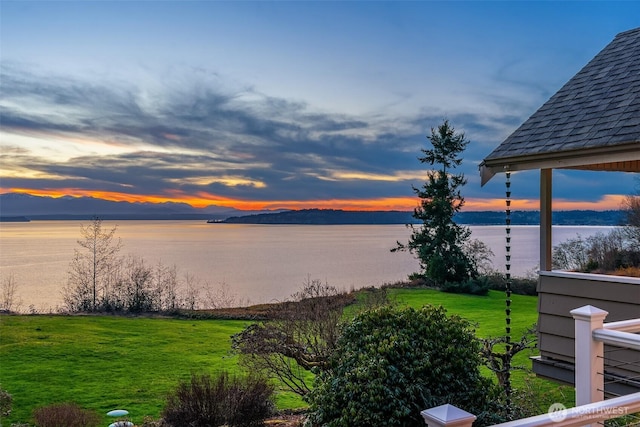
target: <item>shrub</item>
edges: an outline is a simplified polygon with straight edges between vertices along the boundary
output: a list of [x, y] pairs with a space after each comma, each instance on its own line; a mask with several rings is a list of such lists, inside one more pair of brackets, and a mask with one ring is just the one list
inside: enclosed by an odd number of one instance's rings
[[489, 280], [484, 276], [475, 278], [471, 278], [465, 281], [457, 283], [448, 282], [442, 285], [440, 288], [441, 291], [451, 293], [459, 293], [475, 295], [487, 295], [490, 287], [489, 284]]
[[171, 427], [162, 419], [157, 419], [157, 420], [149, 416], [145, 416], [142, 423], [139, 427]]
[[615, 275], [631, 277], [640, 277], [640, 267], [628, 267], [624, 268], [621, 268], [614, 271], [611, 274]]
[[359, 291], [359, 303], [363, 308], [365, 310], [371, 309], [386, 305], [391, 303], [389, 296], [387, 287], [375, 288], [374, 286], [369, 288], [364, 288]]
[[409, 283], [404, 286], [411, 287], [421, 287], [436, 288], [437, 286], [433, 280], [419, 273], [411, 273], [408, 277]]
[[262, 372], [270, 378], [277, 378], [279, 382], [293, 392], [303, 396], [309, 392], [311, 387], [309, 371], [313, 369], [320, 370], [324, 369], [340, 333], [344, 307], [353, 302], [353, 296], [339, 291], [334, 287], [320, 281], [309, 279], [300, 291], [292, 296], [294, 301], [275, 305], [269, 316], [270, 320], [252, 324], [240, 333], [232, 336], [232, 346], [242, 357], [240, 362], [252, 372]]
[[74, 403], [60, 403], [34, 409], [33, 416], [35, 423], [38, 427], [98, 427], [101, 423], [101, 416], [96, 412], [84, 409]]
[[[511, 289], [512, 293], [522, 295], [537, 296], [537, 279], [532, 277], [511, 277]], [[493, 290], [504, 291], [506, 287], [506, 279], [504, 274], [498, 272], [494, 272], [486, 276], [490, 289]]]
[[311, 425], [356, 427], [381, 425], [392, 426], [423, 425], [420, 410], [450, 403], [478, 415], [480, 420], [486, 420], [492, 399], [498, 397], [495, 385], [480, 373], [480, 343], [467, 321], [457, 316], [448, 317], [442, 307], [426, 306], [419, 310], [386, 306], [357, 315], [352, 322], [346, 325], [331, 358], [331, 369], [317, 375], [314, 390], [307, 396], [310, 406], [309, 421]]
[[192, 375], [189, 382], [181, 382], [173, 394], [169, 395], [163, 414], [164, 421], [170, 426], [212, 427], [226, 425], [230, 427], [250, 427], [263, 425], [264, 420], [273, 412], [274, 405], [272, 400], [274, 389], [265, 379], [248, 375], [246, 378], [230, 377], [225, 371], [213, 378], [208, 375]]

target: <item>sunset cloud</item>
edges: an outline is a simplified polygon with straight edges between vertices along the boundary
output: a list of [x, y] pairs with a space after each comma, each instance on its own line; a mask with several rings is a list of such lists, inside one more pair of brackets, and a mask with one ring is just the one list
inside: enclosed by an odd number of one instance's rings
[[[287, 208], [322, 208], [411, 210], [417, 203], [413, 189], [425, 181], [428, 169], [417, 160], [428, 145], [427, 135], [446, 118], [470, 140], [460, 171], [469, 180], [463, 191], [469, 210], [500, 209], [505, 186], [499, 175], [483, 188], [479, 184], [478, 163], [621, 30], [629, 29], [640, 10], [634, 3], [604, 8], [598, 4], [544, 4], [412, 2], [405, 3], [237, 4], [222, 2], [158, 3], [152, 7], [125, 3], [76, 4], [77, 14], [91, 16], [92, 34], [65, 13], [67, 3], [29, 4], [37, 13], [28, 13], [19, 1], [3, 5], [2, 49], [0, 53], [0, 181], [1, 191], [27, 191], [40, 195], [83, 195], [130, 201], [180, 201], [198, 207], [214, 204], [245, 209]], [[608, 209], [637, 186], [632, 174], [598, 173], [554, 170], [554, 206], [558, 209]], [[513, 174], [514, 203], [522, 209], [537, 209], [539, 186], [537, 171]], [[433, 15], [457, 16], [463, 32], [427, 18]], [[119, 22], [99, 20], [103, 12], [118, 13]], [[571, 21], [578, 7], [587, 20]], [[166, 33], [164, 24], [170, 15], [174, 32]], [[130, 30], [143, 21], [148, 33]], [[540, 34], [540, 22], [552, 30]], [[57, 16], [43, 23], [44, 16]]]

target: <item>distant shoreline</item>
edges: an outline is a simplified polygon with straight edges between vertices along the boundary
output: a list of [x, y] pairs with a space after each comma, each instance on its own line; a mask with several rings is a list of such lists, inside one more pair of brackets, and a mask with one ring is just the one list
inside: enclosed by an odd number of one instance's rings
[[24, 216], [0, 216], [0, 222], [30, 222], [30, 219]]
[[[418, 224], [411, 212], [403, 211], [350, 211], [326, 209], [308, 209], [302, 210], [231, 217], [215, 223], [250, 224], [275, 224], [346, 225], [369, 224], [373, 225], [396, 224]], [[612, 226], [620, 225], [624, 216], [623, 211], [585, 211], [574, 210], [570, 211], [558, 211], [553, 213], [553, 225], [579, 225]], [[472, 212], [461, 212], [454, 217], [457, 223], [467, 225], [504, 225], [506, 221], [506, 214], [501, 211], [474, 211]], [[540, 220], [540, 211], [512, 211], [510, 217], [512, 225], [538, 225]]]
[[[132, 221], [185, 220], [202, 221], [212, 224], [230, 224], [295, 225], [368, 225], [419, 224], [412, 216], [412, 212], [406, 211], [350, 211], [327, 209], [305, 209], [235, 216], [224, 218], [214, 218], [206, 214], [116, 214], [112, 213], [100, 214], [47, 214], [0, 216], [0, 222], [59, 221], [88, 221], [96, 216], [104, 220], [113, 221]], [[552, 225], [581, 226], [616, 226], [621, 225], [625, 213], [619, 210], [599, 211], [570, 210], [553, 212]], [[456, 222], [462, 225], [505, 225], [506, 215], [504, 211], [472, 211], [458, 213], [455, 218]], [[539, 225], [540, 211], [511, 211], [511, 225]]]
[[[189, 220], [215, 223], [252, 224], [314, 224], [318, 225], [343, 224], [409, 224], [418, 222], [412, 217], [413, 211], [349, 211], [338, 209], [271, 210], [245, 211], [212, 205], [205, 208], [196, 208], [184, 203], [142, 203], [116, 202], [88, 197], [71, 197], [67, 196], [56, 198], [18, 193], [0, 193], [0, 217], [8, 219], [2, 222], [21, 222], [49, 220], [89, 221], [96, 217], [111, 221]], [[620, 225], [625, 213], [620, 210], [568, 210], [566, 211], [554, 211], [552, 221], [553, 225], [582, 225], [613, 226]], [[463, 211], [456, 215], [455, 219], [459, 224], [470, 225], [505, 225], [505, 210], [498, 211]], [[539, 225], [540, 211], [521, 211], [513, 210], [511, 214], [511, 225]]]

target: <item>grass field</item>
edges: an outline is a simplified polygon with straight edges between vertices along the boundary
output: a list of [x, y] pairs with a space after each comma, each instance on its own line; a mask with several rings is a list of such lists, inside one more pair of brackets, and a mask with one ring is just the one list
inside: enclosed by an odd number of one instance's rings
[[[239, 371], [236, 357], [230, 354], [230, 336], [242, 330], [250, 322], [223, 320], [181, 320], [164, 318], [93, 316], [0, 316], [0, 386], [11, 393], [14, 399], [13, 414], [5, 423], [29, 421], [33, 408], [57, 402], [75, 402], [83, 407], [97, 410], [103, 414], [113, 409], [122, 408], [129, 410], [133, 421], [140, 423], [145, 415], [157, 417], [163, 407], [166, 394], [179, 380], [188, 378], [191, 373], [213, 372], [223, 369], [233, 372]], [[504, 294], [493, 291], [486, 297], [448, 294], [426, 289], [390, 289], [391, 298], [402, 304], [419, 307], [425, 304], [443, 305], [450, 314], [457, 314], [477, 324], [477, 334], [482, 337], [504, 335]], [[513, 339], [535, 322], [537, 298], [513, 295]], [[299, 408], [304, 403], [294, 395], [280, 392], [277, 403], [281, 409]], [[517, 362], [526, 363], [530, 354], [520, 354]]]
[[247, 322], [239, 321], [194, 321], [166, 319], [89, 316], [2, 316], [0, 358], [0, 385], [14, 396], [14, 412], [9, 421], [27, 421], [34, 407], [57, 402], [73, 401], [86, 408], [97, 409], [101, 414], [116, 408], [124, 408], [130, 411], [135, 421], [141, 421], [144, 415], [159, 416], [166, 393], [182, 378], [188, 378], [191, 372], [206, 372], [222, 369], [237, 370], [237, 360], [229, 355], [230, 336], [243, 329]]

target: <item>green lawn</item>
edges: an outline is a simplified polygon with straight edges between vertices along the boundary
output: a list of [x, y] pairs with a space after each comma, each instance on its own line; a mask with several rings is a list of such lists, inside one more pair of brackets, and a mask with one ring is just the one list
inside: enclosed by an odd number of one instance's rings
[[0, 385], [14, 396], [14, 412], [9, 421], [28, 421], [33, 407], [56, 402], [73, 401], [86, 408], [95, 409], [102, 413], [118, 408], [129, 409], [135, 421], [141, 421], [144, 415], [159, 416], [166, 393], [182, 378], [188, 378], [191, 372], [214, 371], [218, 369], [237, 370], [237, 360], [229, 355], [230, 336], [243, 329], [247, 322], [239, 321], [195, 321], [164, 319], [88, 316], [1, 316]]
[[[450, 294], [428, 289], [393, 289], [389, 295], [400, 303], [417, 308], [425, 304], [441, 305], [446, 308], [448, 313], [458, 315], [470, 321], [476, 325], [476, 335], [483, 338], [505, 336], [505, 293], [496, 291], [490, 291], [488, 296], [479, 296]], [[540, 413], [545, 412], [551, 403], [558, 402], [573, 406], [573, 392], [571, 388], [561, 387], [555, 383], [537, 378], [527, 371], [523, 370], [514, 370], [512, 374], [512, 381], [513, 387], [523, 390], [529, 390], [538, 396], [539, 400]], [[537, 320], [537, 297], [517, 295], [511, 295], [511, 335], [513, 341], [518, 341], [525, 331], [534, 325]], [[537, 350], [519, 352], [511, 364], [531, 369], [530, 357], [537, 355]], [[492, 373], [486, 368], [485, 373], [495, 379]]]
[[[230, 336], [240, 331], [247, 325], [248, 321], [210, 320], [187, 320], [98, 316], [0, 316], [0, 386], [12, 394], [14, 399], [13, 412], [7, 423], [29, 420], [34, 407], [52, 403], [73, 401], [86, 408], [96, 409], [100, 414], [119, 407], [129, 410], [134, 422], [140, 422], [145, 414], [157, 418], [163, 406], [166, 393], [176, 385], [179, 379], [188, 378], [192, 372], [213, 372], [224, 369], [234, 372], [238, 370], [237, 358], [230, 354]], [[427, 304], [444, 305], [450, 314], [457, 314], [473, 322], [480, 337], [504, 335], [504, 294], [493, 291], [486, 297], [448, 294], [426, 289], [391, 289], [390, 296], [399, 303], [417, 307]], [[513, 339], [535, 322], [537, 298], [513, 295]], [[278, 406], [284, 409], [299, 407], [304, 403], [294, 395], [282, 392], [278, 397]], [[527, 359], [531, 354], [521, 354], [517, 363], [530, 364]], [[517, 376], [516, 381], [522, 383], [522, 376]]]
[[[477, 335], [481, 337], [505, 335], [505, 294], [497, 291], [490, 291], [488, 296], [481, 296], [450, 294], [431, 289], [407, 289], [390, 289], [390, 297], [401, 303], [417, 308], [426, 304], [441, 305], [446, 308], [449, 314], [455, 314], [467, 319], [477, 325]], [[537, 321], [537, 297], [517, 295], [512, 295], [511, 300], [512, 317], [511, 324], [513, 337], [519, 337], [523, 332]]]

